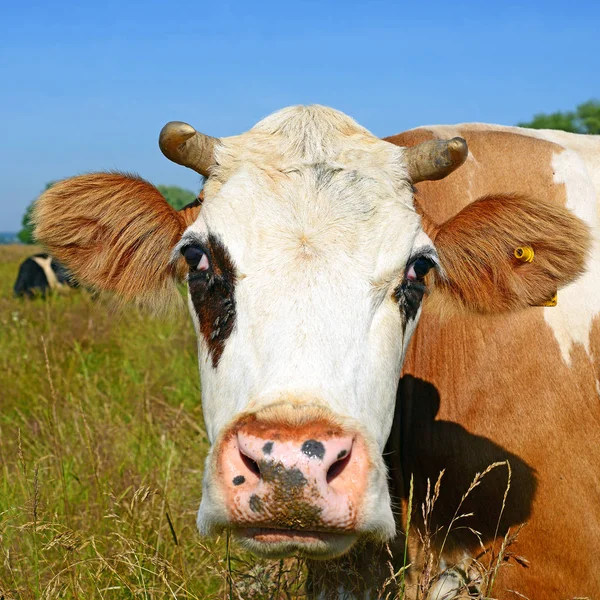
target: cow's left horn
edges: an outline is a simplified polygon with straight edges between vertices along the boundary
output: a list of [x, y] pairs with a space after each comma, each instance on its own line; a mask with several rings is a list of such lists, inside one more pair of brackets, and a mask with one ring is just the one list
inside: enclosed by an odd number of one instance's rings
[[409, 148], [405, 148], [405, 158], [408, 168], [408, 172], [412, 182], [416, 183], [427, 180], [436, 180], [444, 178], [464, 163], [468, 154], [468, 149], [466, 141], [458, 136], [448, 140], [430, 140]]
[[214, 162], [214, 148], [219, 139], [198, 132], [189, 124], [177, 121], [173, 121], [166, 124], [162, 129], [159, 136], [159, 146], [164, 155], [172, 161], [192, 169], [205, 177], [209, 176], [209, 170]]

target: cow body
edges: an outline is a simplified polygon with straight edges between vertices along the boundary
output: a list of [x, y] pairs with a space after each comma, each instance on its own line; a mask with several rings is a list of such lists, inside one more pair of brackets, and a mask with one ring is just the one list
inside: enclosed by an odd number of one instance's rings
[[27, 259], [21, 263], [16, 281], [14, 287], [14, 292], [15, 296], [34, 298], [37, 294], [44, 298], [49, 291], [58, 291], [70, 287], [76, 287], [66, 268], [58, 261], [45, 253], [40, 253], [27, 258]]
[[[595, 281], [596, 254], [588, 233], [595, 220], [595, 193], [585, 176], [579, 151], [564, 157], [564, 146], [503, 129], [499, 148], [492, 129], [457, 131], [473, 145], [473, 158], [446, 180], [434, 183], [462, 165], [467, 149], [461, 139], [414, 145], [437, 134], [424, 129], [382, 142], [340, 112], [320, 107], [293, 107], [272, 115], [243, 135], [219, 140], [203, 136], [184, 123], [172, 122], [161, 133], [161, 149], [170, 158], [208, 176], [202, 205], [176, 213], [150, 183], [116, 173], [85, 175], [61, 182], [43, 194], [35, 209], [36, 234], [82, 281], [127, 297], [157, 302], [177, 297], [174, 281], [187, 280], [189, 310], [198, 336], [204, 418], [211, 447], [206, 463], [198, 527], [207, 534], [229, 527], [247, 548], [266, 557], [297, 553], [330, 561], [311, 564], [311, 589], [314, 597], [375, 597], [389, 575], [387, 540], [397, 567], [404, 554], [403, 522], [392, 508], [407, 496], [407, 477], [415, 476], [415, 507], [423, 500], [427, 480], [448, 469], [434, 518], [442, 524], [478, 469], [508, 458], [514, 480], [501, 523], [496, 527], [505, 486], [498, 466], [470, 499], [485, 544], [531, 517], [538, 542], [525, 545], [542, 564], [531, 580], [516, 570], [504, 581], [508, 586], [589, 593], [597, 583], [592, 571], [579, 566], [580, 586], [571, 585], [569, 571], [544, 557], [538, 545], [554, 534], [542, 531], [551, 513], [552, 491], [540, 483], [541, 473], [555, 479], [562, 471], [548, 451], [551, 441], [563, 454], [576, 431], [587, 433], [580, 463], [571, 451], [569, 466], [578, 472], [579, 508], [592, 514], [586, 542], [596, 540], [593, 479], [583, 480], [593, 466], [597, 396], [589, 332], [590, 308], [579, 290], [580, 312], [569, 311], [572, 282], [588, 267], [581, 282]], [[472, 537], [450, 535], [440, 565], [466, 560], [478, 551]], [[427, 283], [433, 291], [425, 301], [425, 320], [412, 347], [409, 343], [422, 311]], [[535, 249], [534, 262], [523, 264], [513, 253], [523, 245]], [[449, 572], [440, 578], [435, 592], [453, 593]], [[587, 431], [572, 419], [587, 401]], [[549, 300], [559, 288], [559, 308], [532, 308]], [[553, 402], [547, 400], [548, 371], [554, 377]], [[542, 436], [554, 436], [539, 443], [534, 433], [538, 424]], [[581, 355], [585, 369], [570, 363]], [[583, 532], [579, 521], [567, 533]], [[570, 398], [570, 412], [559, 412]], [[568, 430], [557, 434], [558, 421]]]
[[[446, 469], [434, 521], [447, 525], [474, 475], [496, 461], [508, 460], [512, 468], [512, 481], [500, 530], [527, 521], [514, 548], [531, 563], [529, 568], [502, 569], [498, 589], [514, 589], [531, 598], [599, 597], [600, 572], [589, 551], [600, 548], [600, 403], [599, 399], [600, 351], [600, 256], [597, 244], [593, 248], [585, 275], [559, 292], [557, 306], [533, 308], [505, 315], [483, 316], [447, 313], [440, 303], [425, 301], [420, 322], [408, 352], [399, 389], [395, 436], [397, 481], [405, 497], [407, 478], [414, 474], [416, 502], [423, 501], [428, 479], [435, 480], [442, 469]], [[423, 211], [436, 223], [444, 222], [478, 197], [497, 193], [532, 194], [568, 207], [597, 231], [600, 193], [600, 136], [584, 136], [552, 131], [539, 131], [483, 125], [461, 125], [453, 127], [420, 128], [388, 139], [406, 147], [432, 136], [461, 135], [469, 143], [470, 155], [463, 167], [441, 182], [419, 184], [417, 196]], [[496, 530], [507, 474], [498, 474], [481, 483], [466, 508], [476, 514], [469, 522], [489, 543]], [[475, 537], [464, 529], [449, 538], [447, 559], [448, 564], [480, 552]]]

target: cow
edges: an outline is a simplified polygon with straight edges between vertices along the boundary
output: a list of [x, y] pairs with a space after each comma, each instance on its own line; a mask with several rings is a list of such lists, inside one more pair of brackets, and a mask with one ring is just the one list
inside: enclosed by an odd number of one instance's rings
[[[423, 127], [385, 139], [392, 143], [408, 147], [444, 135], [460, 135], [468, 141], [469, 157], [462, 168], [436, 185], [426, 182], [417, 185], [419, 207], [435, 225], [447, 221], [481, 196], [505, 193], [539, 197], [558, 206], [567, 207], [596, 233], [585, 275], [561, 291], [549, 305], [494, 317], [456, 314], [446, 320], [440, 306], [425, 301], [419, 326], [408, 350], [399, 387], [395, 458], [397, 471], [406, 477], [413, 473], [417, 500], [424, 497], [428, 479], [434, 479], [442, 468], [451, 485], [441, 491], [437, 512], [439, 522], [450, 518], [473, 473], [498, 460], [508, 460], [512, 468], [512, 488], [502, 522], [507, 526], [527, 521], [515, 548], [530, 561], [529, 569], [506, 569], [502, 574], [502, 587], [519, 591], [530, 598], [600, 597], [600, 572], [587, 550], [600, 547], [600, 320], [600, 260], [597, 237], [599, 213], [600, 167], [600, 137], [481, 124]], [[475, 492], [472, 507], [479, 515], [473, 524], [489, 541], [493, 537], [498, 504], [494, 499], [502, 496], [505, 480], [488, 481]], [[464, 535], [454, 535], [450, 560], [475, 552], [473, 540]], [[486, 507], [494, 507], [486, 516]]]
[[[444, 519], [477, 470], [504, 459], [511, 465], [512, 481], [502, 519], [498, 522], [506, 481], [497, 467], [473, 492], [471, 526], [487, 548], [519, 522], [530, 521], [520, 536], [533, 567], [500, 570], [497, 589], [515, 589], [535, 597], [600, 592], [591, 557], [600, 540], [598, 505], [598, 401], [592, 332], [598, 260], [592, 230], [597, 214], [595, 186], [590, 174], [600, 143], [564, 133], [564, 143], [516, 130], [474, 127], [416, 130], [382, 141], [341, 112], [318, 106], [287, 108], [268, 117], [242, 135], [218, 139], [200, 133], [186, 123], [170, 122], [158, 137], [161, 150], [170, 159], [207, 177], [202, 200], [178, 213], [168, 205], [154, 186], [135, 176], [113, 173], [86, 174], [58, 183], [40, 197], [34, 212], [36, 235], [82, 282], [161, 309], [180, 299], [175, 283], [187, 281], [189, 311], [197, 334], [204, 417], [209, 444], [197, 523], [203, 535], [229, 528], [244, 548], [266, 557], [306, 556], [310, 567], [309, 593], [318, 598], [376, 598], [393, 568], [420, 558], [411, 544], [405, 546], [404, 523], [417, 527], [427, 485], [445, 468], [436, 518]], [[435, 594], [440, 598], [459, 594], [464, 561], [479, 554], [478, 540], [460, 528], [443, 546]], [[414, 477], [413, 519], [407, 519], [410, 476]]]
[[49, 291], [58, 291], [78, 286], [66, 268], [58, 261], [46, 253], [38, 253], [27, 258], [21, 263], [13, 290], [16, 297], [24, 297], [33, 298], [37, 296], [45, 298]]

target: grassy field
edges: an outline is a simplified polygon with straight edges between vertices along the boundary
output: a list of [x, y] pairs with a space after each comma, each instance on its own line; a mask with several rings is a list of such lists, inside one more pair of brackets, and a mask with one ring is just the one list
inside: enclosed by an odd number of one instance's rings
[[[201, 492], [202, 468], [208, 445], [203, 427], [195, 336], [186, 311], [159, 320], [133, 307], [115, 310], [108, 299], [93, 300], [86, 291], [74, 290], [42, 300], [25, 301], [13, 298], [12, 289], [20, 262], [34, 251], [32, 247], [0, 246], [0, 541], [0, 600], [24, 599], [229, 598], [304, 598], [305, 566], [301, 560], [265, 561], [238, 554], [225, 535], [215, 540], [201, 539], [194, 525]], [[412, 571], [418, 598], [426, 598], [436, 579], [440, 558], [433, 555], [427, 532], [423, 534], [423, 570]], [[484, 593], [468, 597], [487, 598], [503, 559], [504, 545], [478, 576]], [[404, 588], [402, 567], [392, 583], [395, 590]], [[440, 488], [438, 482], [426, 509], [431, 512]]]
[[302, 564], [294, 559], [285, 563], [247, 560], [229, 552], [226, 538], [208, 541], [199, 537], [194, 523], [201, 492], [202, 468], [208, 445], [202, 421], [195, 335], [185, 311], [166, 319], [155, 319], [131, 307], [114, 312], [106, 301], [95, 302], [84, 292], [76, 291], [44, 300], [24, 301], [11, 297], [19, 262], [33, 251], [31, 247], [0, 246], [0, 557], [0, 598], [122, 599], [127, 598], [248, 598], [297, 597], [302, 577]]

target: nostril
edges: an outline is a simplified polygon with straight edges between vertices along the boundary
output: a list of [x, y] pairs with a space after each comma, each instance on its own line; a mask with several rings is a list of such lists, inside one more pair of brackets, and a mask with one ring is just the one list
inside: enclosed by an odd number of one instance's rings
[[245, 454], [240, 450], [240, 456], [245, 466], [253, 473], [260, 478], [260, 469], [258, 463], [254, 460]]
[[346, 468], [350, 460], [351, 456], [351, 451], [344, 454], [340, 453], [340, 458], [335, 462], [331, 466], [328, 470], [326, 477], [327, 483], [330, 483], [338, 477]]

